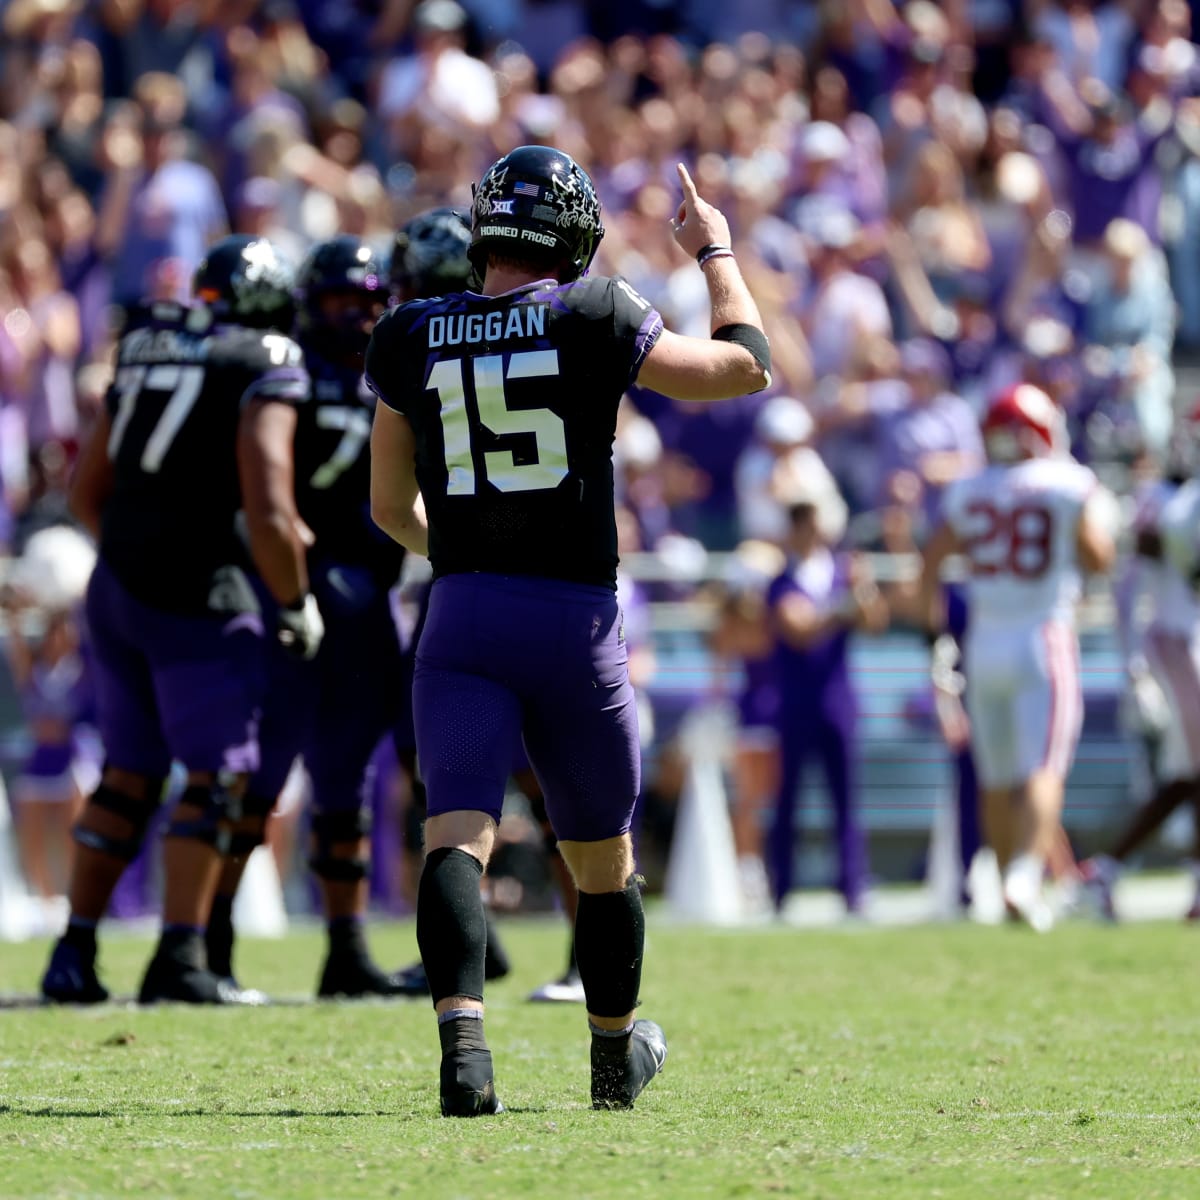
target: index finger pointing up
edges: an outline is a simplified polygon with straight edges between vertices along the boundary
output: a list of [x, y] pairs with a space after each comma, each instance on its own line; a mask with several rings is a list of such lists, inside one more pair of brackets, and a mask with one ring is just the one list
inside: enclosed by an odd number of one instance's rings
[[677, 169], [686, 202], [694, 207], [696, 202], [699, 198], [697, 190], [693, 181], [686, 167], [683, 163], [677, 163]]

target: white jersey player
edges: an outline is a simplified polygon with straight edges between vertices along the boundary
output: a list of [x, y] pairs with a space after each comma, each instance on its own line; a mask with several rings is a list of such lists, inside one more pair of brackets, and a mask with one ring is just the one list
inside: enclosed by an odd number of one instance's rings
[[[1082, 864], [1089, 893], [1102, 916], [1115, 919], [1113, 888], [1125, 858], [1159, 828], [1169, 815], [1184, 802], [1200, 803], [1200, 610], [1194, 585], [1200, 560], [1200, 484], [1165, 480], [1150, 485], [1140, 493], [1134, 523], [1134, 551], [1117, 589], [1118, 629], [1125, 659], [1131, 705], [1137, 730], [1155, 742], [1156, 791], [1135, 814], [1109, 851]], [[1200, 920], [1200, 849], [1191, 862], [1197, 895], [1188, 918]]]
[[972, 748], [982, 788], [985, 831], [1004, 874], [1004, 896], [1010, 911], [1038, 928], [1048, 928], [1052, 917], [1041, 896], [1045, 864], [1061, 837], [1063, 791], [1082, 727], [1083, 710], [1074, 611], [1081, 594], [1083, 573], [1108, 570], [1115, 552], [1102, 512], [1110, 501], [1091, 471], [1066, 455], [1063, 416], [1048, 395], [1031, 385], [1020, 384], [1004, 392], [988, 409], [982, 428], [989, 464], [980, 474], [951, 484], [943, 498], [942, 521], [926, 547], [922, 584], [923, 609], [932, 615], [940, 570], [947, 557], [959, 553], [966, 562], [969, 623], [964, 654]]

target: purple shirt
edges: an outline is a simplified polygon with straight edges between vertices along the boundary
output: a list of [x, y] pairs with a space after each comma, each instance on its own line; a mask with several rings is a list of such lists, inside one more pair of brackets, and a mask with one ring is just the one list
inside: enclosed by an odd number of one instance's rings
[[[920, 474], [921, 462], [925, 455], [940, 452], [960, 452], [972, 455], [977, 470], [985, 460], [978, 420], [970, 404], [961, 397], [943, 392], [926, 404], [913, 404], [884, 418], [881, 438], [880, 503], [885, 502], [888, 480], [898, 471], [911, 471]], [[939, 508], [942, 489], [925, 485], [923, 506], [927, 520], [934, 520]]]
[[[807, 712], [835, 718], [853, 716], [854, 704], [848, 668], [849, 628], [843, 627], [804, 648], [793, 646], [780, 639], [775, 657], [782, 707], [784, 713]], [[822, 548], [803, 560], [792, 559], [783, 573], [772, 582], [768, 591], [768, 605], [773, 612], [788, 595], [802, 595], [823, 613], [840, 607], [849, 595], [848, 560]]]

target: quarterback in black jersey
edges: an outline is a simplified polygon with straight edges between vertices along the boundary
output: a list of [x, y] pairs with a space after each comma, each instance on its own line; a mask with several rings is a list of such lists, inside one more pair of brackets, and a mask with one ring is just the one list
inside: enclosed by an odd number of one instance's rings
[[435, 580], [417, 656], [413, 699], [419, 757], [427, 791], [426, 859], [418, 891], [418, 939], [440, 1027], [442, 1114], [468, 1117], [500, 1110], [483, 1024], [485, 928], [478, 884], [494, 843], [514, 736], [521, 734], [563, 853], [580, 889], [575, 944], [591, 1030], [592, 1101], [595, 1108], [629, 1107], [666, 1060], [666, 1042], [657, 1024], [635, 1019], [645, 928], [629, 833], [640, 771], [637, 722], [615, 585], [616, 555], [612, 452], [618, 402], [632, 382], [684, 400], [719, 400], [759, 390], [769, 384], [769, 351], [756, 307], [736, 266], [724, 217], [699, 197], [684, 167], [679, 169], [684, 198], [673, 224], [677, 241], [700, 265], [712, 300], [713, 338], [686, 338], [664, 331], [660, 315], [622, 279], [584, 277], [604, 232], [591, 178], [568, 155], [551, 147], [518, 147], [492, 165], [475, 189], [471, 258], [481, 280], [475, 290], [403, 306], [378, 322], [367, 355], [367, 379], [379, 397], [372, 434], [372, 505], [375, 518], [401, 545], [430, 557]]
[[311, 384], [309, 398], [295, 410], [295, 492], [299, 515], [309, 533], [308, 574], [326, 628], [320, 651], [310, 662], [269, 650], [267, 694], [260, 733], [261, 763], [248, 784], [247, 803], [262, 819], [226, 862], [207, 933], [208, 966], [219, 975], [232, 979], [232, 905], [248, 852], [262, 839], [266, 820], [297, 756], [302, 754], [312, 787], [311, 868], [318, 877], [328, 926], [329, 950], [318, 984], [318, 996], [392, 995], [402, 990], [394, 979], [370, 962], [362, 929], [368, 901], [369, 815], [365, 810], [373, 751], [393, 723], [402, 698], [395, 682], [402, 669], [400, 644], [388, 592], [397, 581], [405, 551], [375, 526], [369, 512], [369, 438], [375, 399], [362, 380], [363, 356], [372, 327], [387, 305], [389, 291], [385, 265], [367, 242], [346, 234], [314, 245], [298, 274], [296, 335]]
[[314, 654], [321, 635], [319, 616], [312, 605], [290, 490], [290, 421], [309, 390], [299, 348], [282, 331], [291, 325], [293, 272], [265, 240], [240, 237], [217, 243], [197, 270], [195, 289], [200, 307], [156, 304], [135, 312], [119, 345], [117, 369], [103, 415], [83, 455], [71, 494], [72, 509], [99, 539], [99, 556], [86, 601], [96, 681], [98, 721], [107, 756], [103, 778], [79, 821], [70, 893], [71, 917], [41, 984], [47, 1000], [97, 1003], [108, 995], [95, 974], [96, 928], [122, 870], [137, 855], [173, 758], [187, 767], [187, 784], [165, 833], [163, 936], [143, 981], [140, 999], [216, 1003], [246, 999], [205, 968], [202, 938], [224, 850], [240, 831], [246, 780], [258, 761], [257, 721], [262, 689], [263, 616], [246, 571], [251, 566], [238, 515], [244, 509], [255, 564], [278, 601], [277, 638], [299, 656]]

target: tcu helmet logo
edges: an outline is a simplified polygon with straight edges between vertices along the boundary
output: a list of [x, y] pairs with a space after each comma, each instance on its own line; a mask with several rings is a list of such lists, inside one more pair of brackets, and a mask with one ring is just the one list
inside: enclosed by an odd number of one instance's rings
[[513, 215], [513, 209], [515, 201], [512, 199], [491, 199], [490, 205], [489, 215], [495, 215], [500, 214], [509, 215]]
[[480, 182], [475, 199], [475, 212], [480, 218], [490, 216], [495, 210], [492, 205], [503, 200], [503, 191], [509, 169], [505, 166], [493, 171]]

